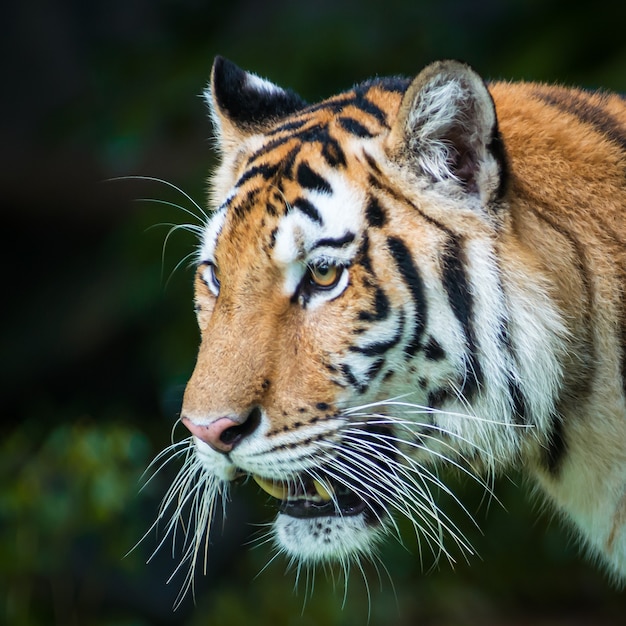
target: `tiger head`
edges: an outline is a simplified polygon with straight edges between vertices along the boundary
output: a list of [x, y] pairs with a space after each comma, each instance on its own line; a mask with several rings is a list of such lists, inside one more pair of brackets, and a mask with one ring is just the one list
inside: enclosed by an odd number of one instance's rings
[[[235, 478], [250, 477], [280, 501], [273, 533], [277, 546], [295, 560], [312, 563], [366, 556], [392, 526], [395, 511], [409, 517], [422, 537], [439, 552], [444, 529], [466, 550], [470, 547], [433, 501], [430, 489], [440, 484], [432, 466], [444, 463], [470, 473], [489, 470], [516, 457], [548, 431], [561, 378], [562, 321], [549, 299], [547, 282], [531, 252], [516, 248], [510, 211], [507, 159], [491, 94], [477, 73], [458, 62], [440, 62], [427, 67], [413, 81], [397, 78], [372, 80], [315, 105], [218, 57], [206, 95], [216, 130], [216, 141], [221, 160], [211, 184], [212, 213], [202, 232], [195, 281], [195, 305], [202, 339], [196, 365], [185, 391], [181, 419], [194, 437], [193, 469], [200, 472], [205, 523], [217, 498]], [[543, 425], [529, 438], [527, 425]]]

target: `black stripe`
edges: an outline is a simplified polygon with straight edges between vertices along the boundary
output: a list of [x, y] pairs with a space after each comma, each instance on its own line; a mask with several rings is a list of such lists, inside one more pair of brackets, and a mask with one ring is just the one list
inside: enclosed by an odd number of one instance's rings
[[264, 156], [276, 149], [291, 142], [299, 140], [306, 142], [313, 142], [317, 140], [323, 140], [323, 127], [319, 124], [313, 124], [313, 125], [295, 133], [276, 138], [264, 145], [247, 158], [247, 164], [251, 164], [259, 158]]
[[449, 240], [443, 260], [442, 277], [442, 285], [447, 294], [449, 304], [454, 314], [459, 321], [465, 334], [468, 352], [466, 359], [466, 367], [467, 371], [461, 391], [468, 400], [477, 390], [482, 380], [482, 372], [477, 356], [477, 350], [473, 325], [473, 300], [463, 262], [463, 252], [459, 240], [452, 235]]
[[[369, 166], [376, 175], [383, 175], [378, 164], [375, 159], [367, 150], [363, 150], [363, 154]], [[374, 182], [375, 186], [379, 186], [377, 179], [370, 175], [370, 182]]]
[[370, 227], [382, 228], [386, 223], [387, 221], [387, 216], [385, 210], [380, 205], [376, 197], [370, 196], [366, 206], [366, 219]]
[[278, 232], [278, 228], [276, 227], [274, 228], [273, 228], [270, 234], [270, 238], [269, 245], [270, 250], [274, 248], [276, 241], [276, 237]]
[[322, 155], [330, 167], [346, 167], [346, 157], [339, 143], [329, 135], [327, 141], [322, 144]]
[[357, 87], [355, 90], [355, 94], [354, 105], [356, 106], [364, 112], [372, 116], [384, 127], [388, 127], [387, 117], [385, 112], [379, 107], [367, 98], [367, 92], [370, 89], [364, 89]]
[[376, 290], [374, 298], [374, 311], [360, 311], [358, 316], [359, 320], [372, 322], [385, 320], [388, 316], [390, 311], [390, 303], [388, 298], [385, 293], [380, 287], [376, 287]]
[[367, 93], [370, 88], [366, 85], [356, 86], [353, 92], [349, 92], [311, 106], [306, 109], [306, 112], [328, 111], [336, 115], [343, 113], [349, 106], [354, 106], [377, 120], [383, 127], [388, 127], [387, 118], [386, 113], [379, 107], [367, 98]]
[[527, 403], [524, 395], [518, 383], [513, 378], [509, 377], [508, 383], [510, 396], [512, 400], [513, 419], [516, 424], [526, 424], [528, 420], [527, 411]]
[[549, 436], [548, 446], [545, 452], [545, 463], [548, 470], [554, 477], [558, 474], [564, 457], [567, 451], [567, 443], [565, 439], [563, 424], [562, 418], [558, 415], [552, 415], [552, 424]]
[[301, 132], [295, 134], [295, 137], [306, 143], [320, 143], [322, 146], [322, 155], [331, 167], [342, 167], [346, 165], [345, 155], [338, 141], [330, 135], [329, 131], [328, 124], [318, 124], [305, 129]]
[[348, 245], [354, 241], [355, 237], [354, 233], [348, 232], [341, 237], [337, 238], [323, 238], [318, 240], [311, 246], [311, 250], [321, 247], [341, 248]]
[[288, 132], [301, 129], [305, 124], [309, 122], [308, 117], [303, 119], [293, 120], [280, 125], [265, 134], [268, 136], [276, 135], [284, 132]]
[[299, 210], [313, 221], [323, 226], [323, 221], [321, 215], [315, 206], [309, 201], [303, 198], [299, 198], [292, 204], [293, 208]]
[[330, 99], [308, 106], [306, 110], [307, 113], [313, 113], [324, 110], [335, 114], [340, 112], [345, 108], [354, 102], [354, 95], [351, 91], [331, 97]]
[[384, 354], [397, 345], [400, 341], [404, 332], [404, 316], [400, 314], [398, 326], [394, 337], [386, 341], [375, 342], [364, 346], [350, 346], [349, 351], [362, 354], [366, 356], [375, 356]]
[[424, 356], [428, 359], [434, 361], [439, 361], [444, 359], [446, 355], [444, 350], [439, 343], [434, 337], [430, 337], [428, 341], [424, 347]]
[[428, 395], [427, 403], [430, 408], [441, 408], [444, 403], [449, 400], [453, 397], [451, 390], [445, 387], [440, 387], [442, 388], [437, 388], [429, 392]]
[[369, 384], [374, 377], [376, 377], [382, 368], [385, 362], [385, 358], [379, 358], [369, 367], [367, 372], [365, 376], [367, 381], [365, 384]]
[[247, 215], [247, 213], [251, 211], [255, 205], [259, 194], [259, 189], [255, 188], [240, 198], [237, 197], [238, 203], [233, 205], [230, 209], [231, 213], [235, 215], [239, 219], [244, 219]]
[[265, 164], [258, 165], [251, 168], [244, 172], [237, 182], [235, 186], [240, 187], [244, 185], [249, 180], [257, 175], [261, 176], [265, 180], [269, 180], [276, 174], [281, 164], [269, 164], [265, 163]]
[[[513, 418], [514, 422], [518, 424], [526, 424], [532, 421], [532, 417], [528, 411], [528, 404], [525, 396], [517, 380], [509, 373], [508, 380], [509, 394], [511, 399]], [[504, 319], [500, 319], [499, 326], [499, 341], [502, 347], [502, 350], [507, 352], [517, 366], [518, 360], [510, 334], [507, 321]], [[502, 290], [502, 285], [500, 280], [499, 283], [500, 290]]]
[[534, 93], [537, 98], [548, 104], [577, 117], [582, 121], [594, 127], [597, 132], [605, 136], [611, 141], [620, 146], [622, 150], [626, 151], [626, 130], [619, 120], [610, 114], [605, 107], [590, 102], [590, 94], [583, 92], [570, 91], [563, 89], [553, 88], [545, 91], [537, 88]]
[[345, 364], [342, 364], [341, 367], [342, 372], [348, 384], [357, 390], [358, 393], [363, 393], [367, 390], [367, 385], [362, 383], [358, 381], [349, 365]]
[[412, 81], [411, 79], [405, 77], [395, 76], [389, 76], [385, 77], [379, 77], [370, 79], [361, 84], [360, 87], [369, 91], [373, 88], [378, 88], [386, 91], [404, 94]]
[[496, 194], [495, 199], [502, 199], [507, 191], [510, 178], [510, 167], [505, 145], [496, 120], [492, 133], [491, 139], [487, 147], [489, 151], [496, 160], [499, 166], [499, 182]]
[[427, 309], [424, 294], [424, 287], [422, 279], [414, 263], [410, 252], [401, 239], [393, 237], [389, 237], [387, 241], [388, 248], [405, 283], [409, 289], [415, 310], [415, 318], [413, 335], [409, 343], [405, 348], [405, 352], [408, 357], [412, 356], [419, 350], [421, 340], [426, 324]]
[[370, 138], [376, 136], [367, 129], [367, 128], [354, 118], [346, 116], [338, 117], [338, 122], [341, 127], [349, 133], [361, 138]]
[[297, 172], [297, 181], [299, 185], [306, 189], [326, 194], [332, 194], [332, 188], [329, 182], [323, 177], [312, 170], [306, 163], [302, 162], [298, 167]]
[[361, 265], [369, 274], [374, 274], [373, 269], [369, 252], [369, 238], [366, 231], [364, 232], [362, 237], [361, 244], [357, 253], [355, 261]]
[[267, 154], [280, 146], [295, 140], [304, 143], [319, 143], [322, 147], [322, 155], [327, 162], [332, 167], [345, 167], [346, 163], [346, 157], [338, 141], [330, 135], [328, 124], [314, 124], [292, 134], [288, 134], [284, 136], [276, 138], [263, 146], [249, 157], [247, 161], [250, 164], [259, 158]]
[[446, 226], [424, 212], [407, 197], [398, 190], [391, 187], [382, 179], [382, 175], [375, 160], [366, 152], [364, 152], [365, 157], [368, 164], [375, 173], [368, 174], [368, 185], [389, 196], [399, 203], [409, 206], [415, 211], [427, 222], [447, 233], [451, 232]]

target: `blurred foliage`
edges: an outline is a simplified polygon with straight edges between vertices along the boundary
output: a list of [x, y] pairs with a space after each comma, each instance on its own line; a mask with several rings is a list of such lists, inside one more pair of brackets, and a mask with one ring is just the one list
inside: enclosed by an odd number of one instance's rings
[[[168, 445], [186, 379], [192, 369], [198, 337], [192, 310], [191, 274], [184, 259], [195, 249], [193, 236], [165, 225], [202, 220], [199, 209], [182, 193], [156, 181], [108, 179], [136, 174], [170, 180], [204, 206], [206, 176], [213, 164], [205, 106], [199, 96], [207, 81], [213, 56], [218, 53], [313, 100], [376, 74], [413, 74], [432, 59], [455, 57], [471, 62], [486, 78], [531, 79], [626, 91], [626, 4], [551, 0], [230, 0], [62, 0], [54, 4], [34, 0], [5, 6], [5, 36], [1, 39], [4, 82], [0, 144], [5, 302], [0, 347], [4, 415], [0, 445], [0, 622], [12, 625], [264, 625], [451, 624], [622, 624], [626, 608], [624, 596], [583, 560], [561, 525], [544, 513], [525, 487], [503, 478], [494, 489], [504, 506], [490, 502], [477, 486], [450, 476], [454, 489], [479, 523], [482, 534], [452, 502], [441, 501], [481, 554], [434, 568], [427, 555], [422, 567], [411, 531], [403, 521], [405, 547], [392, 540], [382, 547], [381, 565], [365, 565], [365, 575], [354, 568], [346, 594], [339, 572], [297, 578], [280, 556], [264, 569], [273, 554], [249, 522], [265, 524], [274, 513], [251, 485], [235, 488], [226, 523], [215, 526], [206, 575], [195, 579], [195, 596], [173, 611], [181, 575], [166, 584], [181, 555], [165, 546], [145, 565], [160, 539], [152, 531], [130, 555], [125, 556], [151, 526], [176, 466], [164, 468], [141, 493], [139, 476], [151, 458]], [[252, 550], [244, 545], [249, 540], [261, 544]]]
[[[115, 423], [96, 424], [86, 419], [63, 424], [48, 432], [43, 440], [35, 424], [31, 422], [12, 432], [2, 443], [0, 450], [0, 468], [3, 476], [12, 477], [10, 488], [5, 488], [0, 495], [0, 526], [7, 530], [0, 545], [0, 570], [4, 583], [2, 587], [6, 597], [6, 624], [47, 623], [51, 615], [37, 602], [38, 586], [43, 580], [49, 584], [57, 623], [71, 623], [75, 615], [74, 597], [94, 592], [100, 577], [90, 557], [98, 551], [117, 561], [142, 532], [135, 504], [138, 479], [147, 464], [149, 446], [145, 435], [135, 428]], [[66, 568], [72, 560], [81, 573], [80, 584], [66, 579]], [[132, 564], [130, 559], [119, 566], [128, 570]]]

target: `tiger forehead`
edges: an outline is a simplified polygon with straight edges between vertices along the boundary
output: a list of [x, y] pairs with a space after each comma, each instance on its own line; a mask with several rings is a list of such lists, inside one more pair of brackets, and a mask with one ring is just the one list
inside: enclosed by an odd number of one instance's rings
[[388, 130], [398, 110], [405, 85], [388, 83], [381, 81], [380, 84], [362, 85], [351, 91], [340, 94], [309, 106], [277, 123], [268, 133], [268, 137], [274, 137], [283, 133], [294, 136], [305, 132], [303, 139], [310, 137], [310, 130], [324, 127], [337, 131], [366, 137]]
[[352, 139], [373, 139], [387, 133], [398, 110], [402, 91], [402, 86], [391, 83], [382, 89], [382, 84], [368, 87], [362, 86], [352, 91], [338, 95], [306, 108], [280, 121], [266, 132], [259, 145], [245, 160], [243, 176], [249, 176], [249, 170], [262, 166], [266, 159], [280, 159], [286, 167], [293, 159], [294, 154], [308, 144], [318, 147], [320, 157], [331, 167], [346, 167], [346, 158], [343, 146]]
[[406, 84], [399, 80], [387, 80], [364, 85], [306, 108], [281, 120], [254, 141], [254, 147], [241, 156], [231, 191], [219, 210], [223, 216], [216, 243], [216, 256], [227, 256], [230, 262], [241, 263], [243, 248], [253, 254], [273, 257], [282, 264], [305, 259], [308, 250], [320, 241], [329, 242], [331, 247], [344, 248], [339, 261], [347, 263], [349, 255], [345, 247], [356, 241], [366, 192], [368, 168], [364, 150], [375, 150], [387, 134], [398, 109]]
[[358, 165], [348, 169], [335, 170], [319, 159], [319, 151], [309, 146], [301, 149], [289, 163], [282, 162], [278, 172], [268, 177], [261, 173], [241, 185], [229, 204], [217, 243], [216, 256], [218, 261], [225, 254], [233, 259], [245, 249], [258, 256], [271, 257], [280, 265], [286, 265], [294, 261], [306, 261], [308, 255], [313, 249], [323, 247], [334, 249], [344, 262], [349, 259], [339, 251], [356, 242], [362, 219], [366, 192], [359, 180], [366, 175], [362, 172], [356, 174]]

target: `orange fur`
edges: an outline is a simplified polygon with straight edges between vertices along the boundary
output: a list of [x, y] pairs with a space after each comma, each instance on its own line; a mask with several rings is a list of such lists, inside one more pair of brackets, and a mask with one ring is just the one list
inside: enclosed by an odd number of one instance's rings
[[[626, 536], [623, 493], [626, 482], [626, 409], [624, 398], [626, 362], [626, 104], [623, 98], [535, 84], [493, 83], [487, 94], [476, 75], [458, 64], [434, 64], [405, 89], [371, 84], [362, 93], [346, 92], [310, 109], [288, 100], [289, 113], [244, 119], [233, 113], [235, 95], [222, 91], [214, 71], [212, 100], [222, 159], [213, 181], [214, 210], [224, 203], [224, 222], [206, 260], [219, 271], [220, 290], [217, 298], [203, 277], [207, 266], [200, 264], [195, 288], [202, 339], [197, 364], [184, 395], [183, 417], [203, 427], [225, 416], [239, 426], [256, 406], [262, 410], [264, 428], [249, 439], [264, 450], [290, 433], [289, 447], [308, 446], [318, 435], [307, 436], [307, 429], [344, 417], [346, 406], [390, 398], [406, 389], [408, 379], [423, 399], [450, 402], [449, 386], [466, 384], [438, 364], [439, 355], [404, 361], [388, 370], [372, 392], [355, 392], [356, 354], [383, 354], [378, 343], [354, 343], [367, 336], [384, 291], [390, 311], [403, 311], [402, 324], [419, 324], [418, 305], [412, 308], [408, 268], [402, 277], [392, 243], [403, 241], [423, 278], [425, 332], [440, 341], [451, 361], [475, 345], [477, 365], [498, 371], [481, 324], [494, 310], [511, 324], [512, 368], [528, 357], [527, 372], [532, 370], [532, 350], [546, 349], [545, 365], [557, 389], [536, 390], [553, 407], [525, 434], [495, 429], [477, 432], [498, 462], [483, 459], [484, 466], [519, 464], [527, 469], [618, 577], [626, 571]], [[288, 293], [285, 276], [297, 266], [305, 277], [310, 232], [292, 216], [304, 192], [297, 173], [300, 166], [312, 168], [324, 183], [308, 197], [330, 203], [324, 184], [354, 200], [308, 221], [326, 223], [353, 209], [360, 219], [351, 232], [361, 247], [348, 264], [349, 286], [340, 296], [308, 308], [300, 292]], [[506, 157], [507, 182], [498, 188], [503, 171], [489, 133], [494, 120], [491, 96]], [[467, 273], [455, 269], [459, 284], [450, 285], [449, 251], [456, 246]], [[301, 470], [297, 464], [283, 472], [268, 459], [266, 476], [289, 481]], [[248, 75], [240, 89], [256, 89], [262, 102], [274, 88], [257, 85]], [[372, 198], [385, 210], [385, 222], [365, 216]], [[481, 293], [481, 281], [497, 280], [503, 281], [501, 294]], [[528, 406], [534, 393], [516, 373], [507, 383], [520, 385]], [[443, 416], [441, 424], [452, 433], [464, 433], [465, 426]], [[471, 317], [464, 322], [463, 311], [454, 311], [454, 297], [465, 298]], [[436, 99], [440, 87], [450, 103], [449, 120]], [[285, 238], [285, 261], [275, 252], [276, 236]], [[323, 433], [327, 440], [341, 442], [341, 428]], [[469, 101], [453, 92], [450, 84], [472, 97]], [[502, 384], [486, 379], [477, 390]], [[284, 224], [291, 218], [296, 225], [284, 235]], [[507, 421], [508, 417], [495, 413], [484, 418]], [[241, 451], [240, 469], [251, 472]], [[436, 121], [434, 130], [424, 130], [431, 117]], [[517, 400], [505, 394], [504, 406]]]

